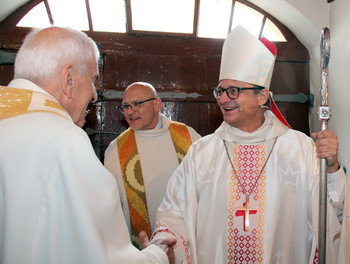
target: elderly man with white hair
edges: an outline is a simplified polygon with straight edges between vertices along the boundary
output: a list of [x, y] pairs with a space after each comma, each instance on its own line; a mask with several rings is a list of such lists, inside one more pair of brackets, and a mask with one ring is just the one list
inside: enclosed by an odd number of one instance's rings
[[[172, 261], [172, 250], [166, 246], [159, 247], [152, 245], [140, 251], [131, 244], [127, 227], [123, 216], [117, 184], [114, 178], [97, 159], [87, 135], [81, 128], [85, 121], [85, 113], [88, 103], [97, 99], [95, 84], [98, 73], [99, 52], [95, 43], [82, 32], [66, 28], [51, 27], [45, 29], [32, 31], [26, 38], [16, 57], [15, 66], [15, 79], [6, 87], [0, 85], [0, 250], [0, 263], [6, 264], [23, 263], [92, 263], [168, 263], [168, 256]], [[144, 235], [141, 240], [146, 247], [150, 243]]]

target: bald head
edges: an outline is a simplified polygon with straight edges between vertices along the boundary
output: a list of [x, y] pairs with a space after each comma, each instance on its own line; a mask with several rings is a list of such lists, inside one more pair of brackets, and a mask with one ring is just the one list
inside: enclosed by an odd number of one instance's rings
[[[124, 114], [127, 121], [131, 128], [137, 130], [147, 130], [155, 128], [159, 120], [159, 113], [161, 106], [161, 101], [155, 89], [151, 84], [143, 82], [135, 82], [128, 86], [124, 92], [123, 101], [123, 105], [129, 105], [133, 106], [124, 110]], [[142, 102], [146, 100], [149, 101]]]
[[131, 84], [125, 89], [124, 95], [124, 97], [126, 92], [127, 94], [127, 91], [136, 90], [141, 93], [143, 93], [147, 96], [158, 97], [157, 91], [155, 90], [154, 86], [148, 83], [144, 82], [135, 82]]

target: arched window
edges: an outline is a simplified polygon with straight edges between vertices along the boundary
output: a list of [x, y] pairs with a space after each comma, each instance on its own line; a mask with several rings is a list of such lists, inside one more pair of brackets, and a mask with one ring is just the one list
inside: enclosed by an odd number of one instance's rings
[[252, 6], [249, 6], [242, 1], [234, 0], [203, 0], [199, 1], [191, 0], [131, 0], [127, 1], [123, 0], [77, 0], [73, 1], [69, 0], [48, 0], [42, 1], [26, 14], [19, 22], [16, 26], [23, 27], [45, 27], [51, 24], [58, 26], [68, 26], [87, 31], [99, 31], [125, 33], [148, 34], [176, 34], [191, 37], [218, 38], [224, 39], [232, 28], [239, 24], [245, 27], [258, 37], [264, 36], [273, 41], [286, 41], [286, 40], [279, 28], [264, 14]]

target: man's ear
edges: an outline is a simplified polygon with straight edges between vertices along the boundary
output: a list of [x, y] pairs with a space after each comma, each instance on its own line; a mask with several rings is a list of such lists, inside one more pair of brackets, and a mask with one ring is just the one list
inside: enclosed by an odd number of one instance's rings
[[161, 100], [158, 96], [155, 100], [155, 108], [157, 111], [158, 113], [160, 111], [162, 104], [161, 105]]
[[70, 99], [72, 97], [72, 93], [74, 82], [73, 73], [73, 69], [72, 65], [67, 65], [63, 68], [62, 73], [61, 81], [62, 85], [62, 89], [65, 96]]
[[265, 88], [261, 90], [259, 94], [259, 105], [264, 105], [267, 101], [269, 97], [269, 90], [266, 88]]

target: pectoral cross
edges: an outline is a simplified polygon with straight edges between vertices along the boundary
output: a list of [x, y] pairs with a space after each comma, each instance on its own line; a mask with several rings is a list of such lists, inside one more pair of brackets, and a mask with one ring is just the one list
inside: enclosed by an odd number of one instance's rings
[[244, 231], [249, 231], [249, 215], [252, 214], [256, 214], [258, 209], [257, 207], [249, 207], [249, 198], [250, 197], [246, 196], [246, 201], [247, 202], [243, 203], [243, 207], [237, 207], [236, 210], [236, 216], [243, 216], [244, 218]]

